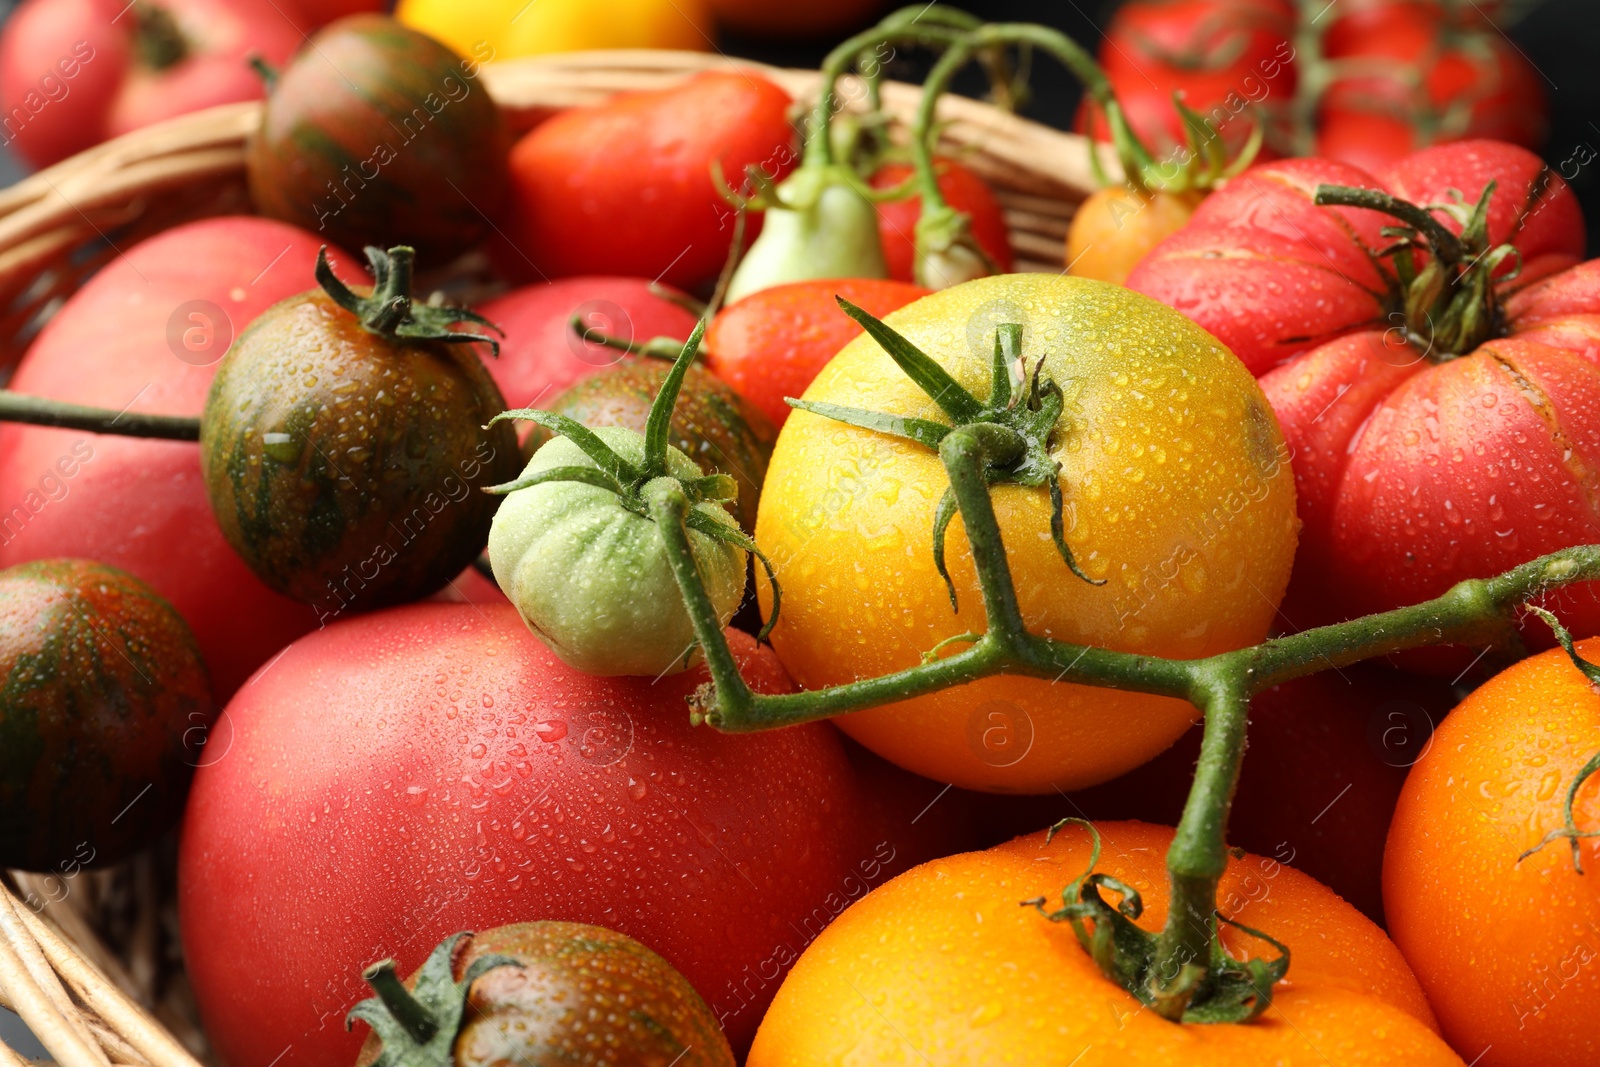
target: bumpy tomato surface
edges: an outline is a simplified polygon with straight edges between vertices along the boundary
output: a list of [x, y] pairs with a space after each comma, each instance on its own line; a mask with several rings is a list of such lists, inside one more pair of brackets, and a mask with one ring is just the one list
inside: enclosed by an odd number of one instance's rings
[[[1379, 929], [1325, 887], [1271, 859], [1247, 855], [1232, 861], [1219, 886], [1219, 904], [1229, 915], [1288, 944], [1293, 954], [1289, 977], [1262, 1019], [1247, 1025], [1173, 1025], [1103, 976], [1066, 924], [1054, 924], [1019, 901], [1044, 896], [1055, 906], [1064, 887], [1082, 874], [1089, 860], [1089, 836], [1080, 828], [1068, 828], [1047, 846], [1043, 832], [985, 851], [926, 863], [870, 894], [842, 915], [805, 953], [782, 987], [757, 1036], [748, 1067], [842, 1067], [847, 1064], [1002, 1064], [1101, 1067], [1279, 1065], [1456, 1065], [1462, 1062], [1436, 1034], [1427, 1003], [1400, 954]], [[1164, 856], [1172, 830], [1129, 822], [1101, 824], [1105, 845], [1099, 868], [1142, 893], [1145, 929], [1156, 929], [1166, 915]], [[1235, 955], [1272, 954], [1271, 947], [1230, 929], [1223, 940]]]
[[[684, 697], [706, 678], [699, 670], [658, 680], [595, 678], [564, 666], [502, 605], [418, 604], [341, 621], [289, 647], [234, 698], [212, 732], [219, 753], [195, 778], [180, 851], [180, 910], [188, 965], [214, 1047], [235, 1067], [336, 1067], [352, 1063], [362, 1039], [341, 1026], [348, 1007], [367, 994], [359, 969], [389, 955], [409, 972], [450, 932], [546, 918], [600, 924], [636, 938], [678, 967], [712, 1007], [735, 1049], [742, 1052], [788, 966], [811, 939], [852, 901], [926, 853], [911, 833], [858, 817], [877, 803], [859, 786], [834, 730], [823, 723], [765, 735], [727, 735], [690, 726]], [[773, 655], [742, 634], [730, 634], [746, 677], [761, 692], [792, 686]], [[270, 946], [271, 964], [240, 966]]]
[[[1447, 718], [1405, 784], [1390, 832], [1385, 861], [1385, 904], [1391, 932], [1428, 994], [1445, 1034], [1460, 1053], [1484, 1067], [1576, 1067], [1600, 1060], [1600, 895], [1600, 838], [1580, 841], [1581, 875], [1567, 841], [1558, 839], [1520, 861], [1518, 856], [1564, 824], [1562, 804], [1574, 776], [1600, 746], [1600, 696], [1561, 650], [1553, 650], [1514, 666], [1478, 689]], [[1590, 778], [1577, 794], [1573, 820], [1580, 831], [1600, 829], [1600, 779]], [[1600, 640], [1577, 645], [1586, 660], [1600, 661]]]
[[[1105, 585], [1093, 586], [1072, 575], [1051, 540], [1047, 489], [999, 485], [993, 495], [1023, 613], [1032, 632], [1066, 641], [1179, 657], [1204, 656], [1264, 638], [1287, 578], [1295, 543], [1294, 493], [1276, 422], [1252, 378], [1232, 355], [1182, 316], [1120, 288], [1089, 280], [1043, 275], [1010, 275], [969, 282], [910, 304], [886, 319], [979, 398], [989, 395], [995, 329], [1002, 323], [1021, 323], [1023, 361], [1061, 385], [1066, 404], [1051, 444], [1066, 502], [1065, 536], [1080, 567]], [[909, 442], [796, 411], [781, 430], [762, 497], [756, 539], [775, 562], [785, 595], [773, 642], [790, 673], [808, 689], [909, 668], [941, 640], [985, 626], [981, 597], [960, 521], [951, 524], [946, 553], [962, 609], [953, 612], [930, 547], [935, 508], [949, 481], [936, 453]], [[1037, 792], [1091, 785], [1136, 766], [1171, 744], [1196, 715], [1185, 701], [1001, 676], [842, 718], [841, 727], [884, 757], [929, 777], [987, 791]], [[863, 335], [844, 349], [807, 390], [805, 399], [948, 421], [872, 339]]]

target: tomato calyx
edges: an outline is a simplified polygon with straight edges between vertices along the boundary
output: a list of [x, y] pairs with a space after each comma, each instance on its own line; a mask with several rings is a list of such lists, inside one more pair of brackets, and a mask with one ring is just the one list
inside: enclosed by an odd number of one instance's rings
[[[1367, 208], [1395, 217], [1402, 225], [1382, 228], [1382, 234], [1396, 242], [1377, 254], [1392, 264], [1385, 272], [1390, 278], [1408, 341], [1434, 363], [1442, 363], [1470, 353], [1486, 341], [1506, 333], [1495, 284], [1513, 277], [1520, 264], [1508, 275], [1496, 277], [1504, 263], [1520, 260], [1520, 252], [1511, 244], [1492, 245], [1488, 229], [1488, 207], [1497, 185], [1490, 181], [1475, 204], [1469, 206], [1457, 192], [1453, 203], [1419, 206], [1377, 189], [1320, 184], [1313, 199], [1317, 205]], [[1459, 235], [1448, 228], [1433, 213], [1444, 212], [1460, 226]]]
[[[1075, 575], [1092, 586], [1105, 584], [1081, 571], [1064, 537], [1064, 503], [1059, 480], [1060, 463], [1051, 455], [1050, 442], [1065, 405], [1060, 385], [1042, 375], [1042, 357], [1030, 376], [1013, 379], [1013, 369], [1021, 360], [1021, 325], [1004, 323], [996, 329], [992, 367], [992, 388], [988, 403], [980, 402], [937, 363], [891, 327], [849, 301], [836, 297], [839, 304], [884, 350], [903, 372], [943, 410], [953, 424], [839, 405], [785, 398], [790, 406], [857, 427], [906, 439], [937, 451], [953, 431], [966, 429], [984, 453], [984, 477], [988, 485], [1005, 484], [1048, 488], [1052, 505], [1051, 535], [1060, 556]], [[936, 508], [933, 533], [934, 564], [945, 583], [953, 610], [958, 610], [957, 595], [946, 565], [944, 547], [947, 528], [959, 510], [953, 490], [947, 487]]]
[[410, 991], [398, 977], [394, 959], [381, 960], [367, 967], [361, 975], [377, 995], [355, 1004], [344, 1020], [348, 1031], [356, 1020], [367, 1022], [383, 1044], [373, 1067], [447, 1067], [454, 1062], [454, 1043], [462, 1028], [470, 986], [484, 973], [500, 966], [524, 967], [520, 961], [505, 955], [486, 955], [473, 960], [458, 983], [453, 975], [457, 946], [473, 934], [461, 931], [440, 942], [417, 973]]
[[333, 274], [324, 245], [319, 251], [315, 271], [315, 278], [326, 294], [337, 304], [357, 317], [366, 330], [387, 338], [415, 341], [437, 341], [451, 344], [481, 342], [488, 345], [493, 355], [498, 356], [499, 342], [489, 334], [459, 331], [454, 328], [457, 323], [470, 322], [501, 333], [494, 323], [470, 309], [416, 303], [412, 297], [412, 281], [415, 251], [409, 246], [395, 246], [386, 251], [371, 245], [364, 249], [375, 282], [368, 296], [358, 295]]
[[681, 350], [651, 406], [644, 436], [643, 462], [635, 463], [623, 457], [594, 431], [566, 415], [539, 409], [512, 409], [496, 415], [487, 426], [510, 420], [529, 421], [576, 446], [594, 466], [565, 465], [542, 469], [509, 482], [487, 487], [483, 491], [496, 495], [506, 495], [546, 483], [576, 482], [613, 492], [624, 509], [654, 521], [649, 502], [663, 492], [681, 493], [689, 505], [683, 522], [693, 531], [753, 554], [761, 562], [773, 590], [773, 610], [760, 635], [764, 639], [776, 623], [781, 592], [773, 564], [746, 533], [731, 524], [720, 523], [694, 507], [704, 503], [724, 504], [738, 500], [738, 486], [730, 475], [719, 473], [686, 479], [673, 476], [669, 471], [668, 456], [671, 418], [684, 379], [704, 336], [707, 320], [702, 318]]
[[[1543, 849], [1546, 845], [1558, 840], [1566, 840], [1570, 847], [1574, 871], [1580, 875], [1585, 873], [1582, 865], [1580, 843], [1583, 839], [1600, 837], [1600, 830], [1579, 830], [1576, 825], [1574, 807], [1577, 794], [1583, 785], [1600, 770], [1600, 752], [1596, 752], [1573, 777], [1563, 800], [1563, 826], [1549, 832], [1534, 846], [1518, 856], [1518, 863]], [[1570, 633], [1553, 613], [1536, 605], [1528, 605], [1527, 610], [1540, 618], [1549, 626], [1572, 663], [1584, 676], [1592, 688], [1600, 689], [1600, 665], [1585, 659], [1576, 650]]]
[[[1176, 975], [1166, 974], [1161, 959], [1161, 936], [1135, 924], [1143, 911], [1142, 897], [1135, 888], [1110, 875], [1097, 872], [1102, 842], [1099, 832], [1088, 819], [1067, 816], [1049, 827], [1047, 845], [1068, 825], [1080, 825], [1091, 834], [1091, 856], [1084, 873], [1062, 891], [1063, 906], [1051, 912], [1044, 897], [1021, 901], [1023, 907], [1034, 907], [1050, 922], [1068, 922], [1081, 946], [1089, 954], [1104, 975], [1164, 1017], [1188, 1023], [1215, 1024], [1250, 1022], [1261, 1015], [1271, 1004], [1273, 989], [1289, 970], [1290, 949], [1261, 931], [1234, 922], [1216, 911], [1213, 918], [1270, 944], [1279, 953], [1275, 959], [1237, 959], [1223, 947], [1219, 938], [1209, 938], [1209, 964], [1182, 963]], [[1118, 895], [1115, 906], [1104, 898], [1102, 889]]]
[[190, 54], [191, 46], [172, 13], [166, 8], [156, 4], [140, 2], [134, 5], [136, 25], [134, 36], [135, 52], [141, 64], [155, 71], [167, 70], [181, 62]]

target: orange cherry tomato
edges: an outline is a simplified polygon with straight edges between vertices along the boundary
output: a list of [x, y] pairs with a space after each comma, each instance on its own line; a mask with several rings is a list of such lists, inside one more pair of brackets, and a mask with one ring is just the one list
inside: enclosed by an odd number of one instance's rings
[[1107, 186], [1094, 193], [1080, 205], [1072, 219], [1068, 233], [1065, 261], [1070, 274], [1122, 285], [1139, 261], [1164, 239], [1184, 225], [1204, 198], [1204, 192], [1137, 192], [1121, 186]]

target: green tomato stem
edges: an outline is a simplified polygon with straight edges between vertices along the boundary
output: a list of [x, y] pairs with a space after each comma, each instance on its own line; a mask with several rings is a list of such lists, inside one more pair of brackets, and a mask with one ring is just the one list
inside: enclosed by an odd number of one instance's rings
[[0, 389], [0, 421], [81, 430], [98, 434], [183, 441], [198, 441], [200, 436], [200, 419], [196, 417], [162, 415], [97, 408]]
[[371, 965], [363, 973], [362, 977], [371, 987], [391, 1015], [417, 1044], [425, 1046], [438, 1030], [438, 1023], [427, 1010], [405, 987], [398, 977], [394, 959], [385, 959]]
[[889, 675], [801, 693], [776, 695], [754, 694], [742, 680], [696, 572], [681, 525], [681, 494], [651, 501], [675, 559], [675, 570], [713, 679], [690, 700], [696, 718], [729, 732], [754, 731], [812, 721], [907, 699], [998, 674], [1020, 675], [1190, 699], [1206, 718], [1196, 779], [1168, 854], [1171, 904], [1144, 1000], [1168, 1018], [1181, 1018], [1195, 996], [1204, 996], [1217, 932], [1216, 887], [1226, 865], [1225, 826], [1244, 751], [1249, 700], [1254, 694], [1279, 683], [1321, 670], [1435, 643], [1488, 643], [1510, 648], [1517, 642], [1513, 616], [1522, 603], [1554, 587], [1600, 578], [1600, 545], [1572, 548], [1540, 558], [1490, 580], [1467, 580], [1433, 601], [1297, 634], [1200, 660], [1175, 660], [1073, 645], [1031, 635], [1024, 626], [984, 475], [985, 451], [1003, 443], [987, 440], [982, 424], [951, 430], [939, 447], [972, 549], [988, 616], [988, 629], [963, 651]]

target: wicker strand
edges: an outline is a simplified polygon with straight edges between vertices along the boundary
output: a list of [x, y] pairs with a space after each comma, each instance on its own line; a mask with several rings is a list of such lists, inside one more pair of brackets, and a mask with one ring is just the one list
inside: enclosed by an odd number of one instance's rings
[[0, 934], [15, 952], [31, 978], [69, 1027], [75, 1031], [86, 1047], [105, 1058], [81, 1015], [35, 941], [22, 926], [14, 908], [25, 906], [18, 902], [13, 906], [13, 898], [8, 894], [0, 903]]
[[[130, 999], [92, 968], [57, 934], [29, 910], [12, 904], [14, 910], [37, 941], [46, 958], [82, 1001], [118, 1033], [154, 1067], [202, 1067], [196, 1059]], [[76, 1067], [63, 1063], [62, 1067]]]
[[[38, 1040], [55, 1058], [60, 1067], [107, 1067], [109, 1061], [94, 1043], [85, 1041], [34, 981], [8, 937], [0, 937], [0, 987], [4, 988], [15, 1010]], [[10, 896], [8, 891], [3, 907], [10, 912]]]

